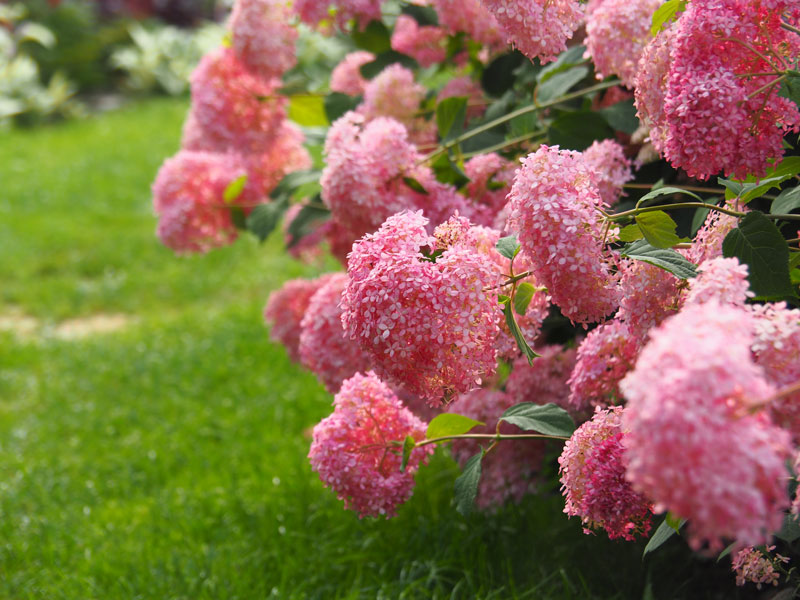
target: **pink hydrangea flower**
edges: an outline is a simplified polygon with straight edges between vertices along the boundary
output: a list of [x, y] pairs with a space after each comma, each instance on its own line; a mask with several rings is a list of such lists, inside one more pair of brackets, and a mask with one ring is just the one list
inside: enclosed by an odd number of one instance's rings
[[466, 195], [476, 207], [472, 220], [481, 225], [489, 227], [497, 220], [499, 214], [506, 204], [506, 198], [510, 190], [516, 171], [516, 165], [512, 162], [495, 153], [488, 153], [475, 156], [466, 161], [464, 167], [465, 173], [470, 180], [466, 187]]
[[258, 201], [258, 191], [251, 185], [247, 185], [238, 199], [230, 206], [225, 203], [224, 193], [229, 184], [246, 173], [243, 163], [234, 155], [182, 151], [163, 163], [152, 186], [154, 211], [159, 217], [157, 234], [163, 243], [178, 253], [203, 252], [232, 243], [237, 238], [237, 231], [231, 219], [231, 210], [238, 204], [247, 204]]
[[781, 575], [775, 568], [778, 563], [787, 563], [790, 559], [776, 553], [774, 559], [768, 554], [775, 550], [775, 545], [766, 547], [766, 553], [751, 546], [738, 551], [732, 560], [732, 569], [736, 575], [736, 586], [743, 586], [748, 582], [755, 583], [759, 590], [764, 583], [777, 586]]
[[743, 309], [711, 302], [684, 306], [683, 310], [650, 332], [650, 339], [641, 352], [635, 367], [619, 385], [628, 402], [622, 424], [626, 430], [627, 474], [635, 489], [655, 501], [657, 513], [668, 510], [689, 520], [689, 542], [695, 550], [705, 544], [713, 551], [721, 549], [732, 538], [743, 545], [761, 545], [781, 524], [784, 510], [788, 505], [785, 460], [790, 452], [788, 433], [773, 425], [764, 412], [753, 414], [775, 390], [765, 379], [763, 370], [753, 361], [750, 350], [753, 339], [753, 318]]
[[685, 303], [700, 303], [714, 300], [721, 303], [739, 306], [744, 306], [748, 298], [752, 298], [755, 294], [749, 289], [748, 274], [748, 267], [739, 263], [738, 259], [718, 257], [701, 263], [698, 268], [698, 276], [689, 280], [689, 286]]
[[278, 183], [289, 173], [300, 170], [308, 169], [313, 165], [310, 156], [304, 145], [305, 137], [301, 130], [294, 124], [286, 120], [276, 126], [270, 145], [261, 152], [243, 155], [242, 159], [248, 171], [248, 184], [252, 184], [260, 193], [265, 200]]
[[[485, 510], [500, 507], [508, 501], [518, 503], [524, 496], [535, 488], [536, 480], [545, 452], [545, 443], [540, 440], [509, 440], [501, 442], [482, 459], [481, 474], [476, 501], [478, 507]], [[517, 402], [509, 395], [497, 390], [480, 389], [462, 395], [448, 407], [448, 411], [475, 419], [486, 424], [472, 429], [473, 433], [494, 433], [500, 416]], [[463, 468], [471, 457], [480, 452], [481, 446], [478, 440], [466, 439], [454, 441], [452, 447], [453, 456], [459, 464]], [[522, 433], [519, 428], [504, 422], [499, 431], [504, 434]]]
[[375, 234], [369, 234], [354, 246], [348, 261], [349, 283], [342, 297], [342, 321], [349, 336], [357, 341], [370, 357], [381, 376], [434, 404], [478, 387], [482, 376], [493, 374], [496, 364], [494, 341], [498, 333], [496, 293], [483, 291], [495, 279], [494, 266], [486, 256], [462, 245], [447, 248], [433, 263], [420, 252], [424, 248], [434, 248], [435, 240], [426, 234], [427, 220], [419, 213], [402, 212], [389, 218]]
[[[422, 209], [434, 225], [442, 222], [457, 210], [468, 214], [467, 202], [453, 187], [437, 182], [430, 168], [419, 165], [421, 157], [414, 146], [408, 142], [406, 130], [399, 122], [385, 118], [377, 118], [365, 124], [363, 116], [350, 112], [332, 124], [325, 145], [327, 164], [321, 177], [322, 200], [330, 209], [335, 220], [350, 232], [350, 243], [364, 234], [374, 232], [386, 218], [405, 209]], [[426, 188], [426, 195], [414, 190], [404, 181], [404, 177], [414, 178]]]
[[453, 34], [464, 32], [472, 39], [498, 51], [505, 46], [503, 36], [500, 31], [500, 26], [494, 16], [483, 4], [480, 0], [430, 0], [436, 11], [440, 25]]
[[314, 280], [304, 279], [295, 279], [287, 281], [281, 288], [271, 293], [264, 310], [264, 318], [266, 323], [270, 328], [270, 338], [284, 346], [291, 360], [300, 362], [299, 344], [302, 331], [300, 326], [311, 299], [321, 286], [327, 282], [331, 275], [327, 275]]
[[623, 185], [632, 179], [631, 162], [624, 154], [624, 148], [614, 140], [608, 139], [601, 141], [596, 141], [583, 152], [584, 159], [595, 175], [596, 183], [603, 201], [609, 206], [615, 205], [623, 194]]
[[703, 225], [698, 231], [687, 254], [687, 258], [696, 264], [700, 264], [711, 259], [722, 257], [722, 242], [729, 232], [738, 226], [738, 218], [716, 211], [710, 211]]
[[[751, 305], [747, 307], [755, 319], [755, 336], [751, 347], [756, 363], [763, 367], [769, 381], [777, 387], [788, 386], [800, 381], [800, 310], [787, 308], [786, 303], [770, 303], [763, 305]], [[780, 398], [771, 402], [768, 408], [774, 421], [788, 430], [796, 441], [800, 441], [800, 391]]]
[[625, 323], [630, 335], [640, 340], [644, 340], [649, 330], [654, 326], [659, 324], [667, 317], [677, 312], [681, 304], [681, 282], [668, 271], [641, 261], [632, 260], [622, 262], [620, 286], [622, 296], [617, 318]]
[[569, 396], [569, 403], [575, 411], [584, 411], [596, 407], [603, 407], [620, 402], [619, 382], [634, 366], [641, 342], [629, 330], [626, 324], [616, 319], [601, 325], [590, 332], [580, 344], [577, 351], [577, 361], [568, 381], [570, 391]]
[[296, 64], [295, 42], [299, 32], [289, 24], [291, 13], [286, 0], [237, 0], [234, 5], [229, 24], [232, 36], [232, 46], [237, 56], [248, 69], [266, 80], [281, 76]]
[[353, 96], [362, 95], [368, 82], [361, 74], [360, 69], [363, 65], [373, 61], [377, 57], [372, 53], [364, 50], [348, 53], [334, 69], [331, 74], [330, 87], [332, 92], [338, 92]]
[[518, 49], [529, 58], [539, 58], [542, 64], [556, 59], [557, 55], [566, 50], [566, 43], [583, 22], [583, 9], [579, 2], [572, 0], [483, 0], [483, 4], [493, 15], [499, 24], [507, 42]]
[[422, 67], [426, 67], [443, 62], [447, 56], [447, 33], [439, 26], [420, 26], [414, 18], [403, 14], [397, 19], [391, 39], [391, 46], [393, 50], [410, 56], [417, 60]]
[[604, 225], [598, 210], [606, 207], [595, 182], [594, 176], [580, 153], [560, 150], [556, 147], [543, 146], [523, 160], [522, 167], [518, 170], [509, 197], [508, 227], [519, 232], [520, 244], [530, 258], [536, 280], [546, 287], [554, 303], [559, 306], [565, 316], [576, 322], [587, 323], [602, 320], [617, 308], [620, 298], [617, 283], [618, 277], [613, 271], [615, 258], [603, 248]]
[[653, 13], [660, 4], [660, 0], [589, 0], [586, 9], [586, 35], [587, 56], [591, 56], [599, 80], [611, 75], [617, 75], [627, 87], [633, 87], [638, 64], [644, 48], [651, 38], [650, 30]]
[[625, 477], [625, 455], [624, 442], [626, 435], [621, 423], [622, 407], [616, 407], [604, 410], [597, 409], [592, 419], [580, 426], [566, 443], [559, 459], [561, 488], [565, 498], [565, 514], [582, 518], [585, 534], [599, 528], [605, 529], [611, 539], [620, 538], [631, 541], [637, 533], [646, 537], [651, 527], [652, 505], [645, 497], [634, 491]]
[[192, 106], [184, 131], [183, 147], [190, 150], [231, 151], [243, 154], [262, 153], [269, 147], [286, 116], [287, 99], [276, 92], [281, 83], [279, 79], [266, 80], [253, 74], [237, 59], [233, 48], [222, 48], [205, 55], [191, 76]]
[[341, 389], [334, 399], [334, 412], [315, 426], [309, 456], [312, 468], [317, 471], [323, 483], [334, 491], [347, 508], [357, 511], [361, 518], [368, 516], [394, 516], [398, 506], [408, 500], [412, 494], [414, 483], [413, 475], [432, 452], [431, 446], [413, 449], [405, 471], [400, 471], [401, 461], [396, 443], [401, 443], [408, 435], [418, 441], [425, 438], [426, 425], [405, 408], [395, 394], [374, 373], [370, 372], [365, 375], [357, 374], [343, 383]]
[[328, 391], [335, 393], [340, 387], [343, 381], [351, 377], [357, 372], [364, 372], [370, 368], [368, 360], [357, 344], [345, 335], [341, 319], [342, 310], [340, 304], [342, 294], [349, 280], [347, 273], [336, 273], [327, 277], [325, 283], [319, 287], [310, 300], [300, 324], [301, 331], [298, 350], [301, 363], [320, 378]]
[[649, 128], [649, 138], [657, 152], [662, 153], [665, 145], [668, 134], [664, 109], [665, 98], [672, 60], [671, 51], [674, 42], [676, 29], [674, 26], [668, 26], [647, 44], [642, 52], [637, 72], [634, 79], [635, 97], [635, 104], [638, 116], [643, 126]]
[[534, 348], [540, 356], [534, 360], [532, 366], [523, 355], [513, 361], [511, 373], [506, 381], [505, 389], [509, 396], [513, 399], [513, 403], [531, 402], [539, 404], [553, 403], [569, 411], [575, 417], [584, 420], [584, 415], [576, 412], [573, 406], [568, 402], [569, 392], [568, 380], [576, 361], [576, 350], [572, 348], [566, 348], [556, 345], [548, 345]]
[[325, 21], [334, 20], [338, 26], [344, 28], [350, 20], [355, 18], [362, 27], [371, 21], [381, 19], [380, 0], [294, 0], [293, 8], [303, 22], [314, 27]]

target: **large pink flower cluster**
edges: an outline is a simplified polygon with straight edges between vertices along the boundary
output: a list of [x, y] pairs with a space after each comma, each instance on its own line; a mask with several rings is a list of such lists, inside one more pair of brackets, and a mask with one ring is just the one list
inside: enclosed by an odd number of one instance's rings
[[735, 540], [742, 545], [757, 545], [767, 541], [771, 532], [780, 528], [783, 511], [789, 504], [785, 482], [787, 473], [784, 463], [789, 454], [789, 435], [771, 423], [765, 412], [754, 413], [774, 391], [752, 358], [753, 318], [743, 309], [711, 302], [689, 305], [652, 331], [634, 369], [619, 386], [628, 402], [623, 422], [626, 431], [627, 475], [637, 490], [654, 500], [658, 512], [669, 510], [689, 521], [689, 542], [696, 549], [707, 543], [712, 550], [723, 548], [726, 540]]
[[615, 257], [606, 251], [603, 244], [605, 230], [602, 217], [597, 210], [606, 207], [596, 183], [595, 176], [579, 152], [560, 150], [556, 147], [543, 146], [523, 160], [522, 167], [518, 170], [509, 197], [509, 228], [519, 232], [520, 244], [529, 257], [536, 280], [546, 287], [554, 303], [559, 306], [565, 316], [576, 322], [587, 323], [602, 320], [617, 308], [620, 298], [615, 271]]
[[619, 201], [624, 185], [633, 178], [631, 161], [625, 156], [623, 147], [616, 141], [609, 139], [593, 142], [583, 153], [584, 160], [593, 171], [600, 194], [603, 200], [608, 206], [612, 206]]
[[496, 19], [499, 24], [507, 42], [518, 49], [529, 58], [539, 58], [542, 63], [555, 60], [557, 55], [566, 50], [566, 43], [583, 22], [583, 8], [577, 0], [482, 0], [484, 4]]
[[645, 339], [648, 331], [654, 326], [659, 324], [667, 317], [677, 312], [680, 306], [680, 281], [668, 271], [641, 261], [630, 260], [622, 263], [620, 286], [622, 294], [617, 318], [625, 323], [630, 334], [640, 340]]
[[572, 348], [567, 348], [557, 345], [542, 346], [534, 349], [540, 356], [534, 360], [532, 365], [528, 363], [527, 357], [522, 356], [512, 362], [512, 371], [505, 384], [505, 390], [515, 403], [530, 402], [544, 405], [550, 403], [555, 404], [571, 412], [572, 416], [580, 420], [585, 420], [585, 415], [575, 411], [568, 401], [569, 395], [568, 380], [576, 361], [576, 350]]
[[365, 375], [357, 374], [344, 382], [334, 401], [334, 412], [314, 427], [312, 444], [308, 455], [313, 469], [318, 472], [323, 483], [335, 491], [338, 498], [344, 501], [346, 508], [356, 510], [360, 516], [394, 516], [397, 507], [411, 496], [414, 484], [413, 475], [433, 449], [429, 446], [413, 450], [405, 471], [400, 471], [401, 461], [396, 443], [401, 443], [408, 435], [418, 441], [425, 438], [426, 425], [405, 408], [388, 386], [370, 372]]
[[400, 15], [397, 19], [391, 39], [391, 46], [393, 50], [410, 56], [418, 61], [421, 66], [426, 67], [443, 62], [447, 56], [447, 32], [439, 26], [420, 26], [415, 19], [407, 15]]
[[[545, 443], [540, 440], [511, 440], [500, 443], [482, 459], [481, 475], [476, 502], [477, 506], [483, 509], [498, 508], [508, 501], [518, 502], [534, 488], [545, 452]], [[463, 395], [450, 405], [448, 411], [475, 419], [486, 424], [471, 430], [475, 433], [494, 433], [500, 416], [517, 401], [509, 395], [498, 390], [480, 389]], [[454, 457], [462, 468], [471, 457], [480, 452], [481, 446], [478, 440], [458, 440], [453, 443], [452, 449]], [[503, 422], [500, 427], [501, 434], [510, 434], [521, 433], [518, 427]]]
[[516, 165], [512, 162], [495, 153], [487, 153], [478, 155], [466, 161], [464, 167], [464, 172], [470, 180], [466, 187], [466, 195], [475, 205], [475, 210], [471, 218], [477, 223], [489, 227], [494, 225], [507, 202], [506, 198], [510, 189], [516, 170]]
[[423, 249], [435, 250], [435, 240], [426, 233], [427, 221], [420, 212], [403, 212], [389, 218], [376, 233], [367, 235], [355, 245], [349, 257], [348, 270], [351, 279], [342, 297], [342, 321], [349, 336], [357, 340], [374, 363], [379, 375], [434, 404], [477, 387], [483, 375], [492, 375], [496, 365], [495, 339], [498, 333], [496, 293], [484, 291], [496, 278], [492, 261], [466, 245], [457, 244], [447, 249], [432, 262], [422, 253]]
[[651, 526], [652, 505], [645, 497], [634, 491], [625, 477], [625, 451], [623, 441], [626, 437], [621, 422], [623, 410], [620, 406], [605, 410], [597, 409], [592, 419], [580, 426], [566, 443], [559, 459], [562, 489], [565, 499], [565, 514], [581, 517], [586, 534], [597, 528], [604, 528], [611, 539], [618, 538], [633, 540], [636, 534], [647, 536]]
[[367, 81], [360, 72], [360, 68], [364, 65], [375, 60], [376, 56], [370, 52], [361, 50], [349, 53], [342, 60], [332, 71], [330, 81], [330, 85], [331, 91], [342, 93], [353, 96], [357, 96], [363, 94]]
[[713, 300], [717, 302], [743, 307], [748, 299], [755, 295], [749, 288], [747, 265], [743, 265], [735, 258], [724, 258], [720, 257], [705, 261], [699, 265], [699, 275], [689, 281], [689, 288], [685, 299], [685, 303], [700, 303]]
[[722, 242], [729, 232], [738, 226], [738, 218], [734, 216], [725, 214], [718, 211], [710, 211], [703, 225], [697, 232], [690, 248], [687, 253], [687, 258], [696, 264], [700, 264], [708, 260], [722, 257]]
[[341, 318], [342, 310], [340, 306], [341, 297], [349, 279], [345, 273], [336, 273], [326, 277], [325, 283], [321, 284], [310, 300], [300, 325], [301, 330], [298, 349], [301, 363], [319, 377], [329, 391], [335, 393], [340, 387], [343, 381], [358, 372], [366, 372], [370, 366], [366, 357], [356, 342], [345, 336]]
[[280, 76], [296, 64], [295, 43], [299, 32], [289, 24], [291, 14], [287, 0], [238, 0], [234, 5], [229, 24], [232, 44], [237, 56], [246, 67], [265, 80]]
[[[456, 211], [467, 212], [467, 204], [454, 188], [437, 182], [430, 168], [418, 165], [421, 157], [414, 146], [408, 142], [405, 128], [397, 121], [386, 118], [378, 118], [366, 123], [363, 116], [350, 111], [332, 125], [324, 146], [328, 161], [321, 178], [323, 203], [331, 210], [333, 219], [349, 231], [351, 241], [372, 232], [390, 216], [405, 209], [422, 209], [434, 225], [443, 221]], [[407, 177], [414, 178], [424, 186], [427, 193], [422, 193], [413, 189], [403, 180]]]
[[430, 0], [437, 13], [439, 23], [452, 34], [465, 33], [472, 39], [493, 49], [500, 50], [504, 45], [504, 41], [499, 24], [493, 15], [483, 4], [480, 0]]
[[[786, 131], [800, 129], [800, 112], [791, 100], [778, 96], [780, 75], [800, 52], [800, 36], [783, 28], [783, 18], [797, 19], [797, 11], [785, 18], [780, 12], [790, 4], [769, 2], [765, 0], [705, 0], [698, 2], [691, 2], [663, 38], [652, 42], [654, 52], [661, 60], [652, 61], [649, 53], [645, 53], [636, 85], [637, 100], [644, 117], [656, 126], [658, 133], [652, 141], [673, 166], [684, 169], [691, 176], [705, 179], [721, 171], [743, 179], [749, 174], [763, 176], [769, 165], [768, 160], [783, 156], [782, 139]], [[663, 94], [647, 87], [663, 80]]]
[[651, 38], [650, 30], [653, 13], [660, 4], [660, 0], [589, 0], [586, 9], [586, 39], [587, 55], [591, 57], [599, 79], [611, 75], [617, 75], [626, 87], [633, 87], [638, 64], [644, 48]]
[[320, 287], [330, 279], [331, 275], [325, 275], [315, 280], [303, 279], [295, 279], [287, 281], [280, 289], [271, 293], [264, 310], [264, 317], [267, 324], [270, 328], [270, 335], [273, 340], [284, 345], [290, 358], [294, 361], [300, 361], [299, 349], [301, 333], [301, 323], [311, 300]]
[[575, 411], [579, 411], [621, 403], [622, 399], [619, 392], [619, 382], [633, 367], [641, 344], [636, 336], [632, 335], [626, 324], [615, 319], [601, 325], [590, 332], [580, 344], [577, 351], [577, 361], [568, 381], [570, 391], [569, 396], [569, 403]]

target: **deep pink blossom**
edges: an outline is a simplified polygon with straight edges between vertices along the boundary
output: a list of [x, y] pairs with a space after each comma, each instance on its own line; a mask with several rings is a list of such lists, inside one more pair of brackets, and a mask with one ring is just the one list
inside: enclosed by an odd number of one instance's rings
[[484, 255], [462, 245], [447, 248], [433, 263], [422, 253], [423, 248], [432, 248], [436, 241], [426, 233], [427, 220], [419, 213], [402, 212], [389, 218], [375, 234], [369, 234], [354, 246], [347, 263], [350, 282], [342, 297], [342, 321], [349, 336], [357, 341], [370, 357], [381, 376], [434, 404], [478, 387], [482, 376], [493, 374], [496, 364], [494, 341], [498, 333], [498, 314], [496, 293], [483, 291], [494, 279], [494, 264]]
[[594, 173], [597, 185], [602, 199], [608, 206], [612, 206], [618, 202], [623, 193], [623, 185], [632, 179], [631, 162], [624, 154], [624, 148], [614, 140], [608, 139], [601, 141], [596, 141], [583, 152], [584, 159]]
[[635, 98], [635, 104], [639, 118], [643, 126], [649, 128], [649, 138], [657, 152], [663, 153], [668, 133], [664, 108], [665, 99], [672, 60], [671, 51], [674, 42], [676, 28], [672, 26], [667, 26], [645, 46], [640, 59], [638, 70], [634, 78]]
[[298, 349], [301, 363], [318, 377], [330, 392], [335, 393], [340, 387], [343, 381], [358, 372], [365, 372], [370, 368], [369, 362], [357, 343], [345, 336], [341, 318], [342, 311], [340, 305], [342, 293], [349, 280], [346, 273], [335, 273], [327, 277], [325, 283], [320, 286], [311, 298], [300, 325], [301, 332]]
[[[519, 502], [524, 495], [535, 489], [537, 475], [540, 470], [545, 451], [545, 444], [541, 439], [501, 441], [492, 451], [485, 455], [481, 462], [481, 476], [475, 504], [482, 509], [498, 508], [508, 501]], [[500, 416], [517, 402], [510, 395], [496, 390], [480, 389], [462, 395], [448, 407], [448, 411], [475, 419], [486, 424], [472, 429], [473, 433], [494, 433]], [[462, 468], [472, 456], [480, 452], [481, 445], [479, 440], [455, 440], [452, 447], [454, 457]], [[515, 434], [522, 433], [518, 427], [503, 422], [499, 431], [504, 434]]]
[[373, 61], [376, 57], [373, 53], [361, 50], [349, 53], [342, 60], [333, 70], [331, 74], [330, 85], [331, 91], [356, 96], [363, 94], [368, 81], [361, 75], [360, 68], [364, 65]]
[[398, 16], [391, 38], [391, 46], [393, 50], [410, 56], [418, 61], [421, 66], [426, 67], [443, 62], [447, 56], [447, 33], [441, 27], [428, 25], [420, 26], [414, 18], [405, 14]]
[[689, 521], [689, 542], [696, 549], [707, 543], [712, 551], [723, 548], [727, 540], [736, 540], [743, 545], [763, 544], [781, 524], [784, 509], [788, 506], [785, 460], [789, 454], [789, 434], [773, 425], [764, 412], [753, 413], [772, 395], [774, 389], [765, 379], [763, 369], [752, 360], [750, 348], [753, 341], [753, 319], [744, 309], [712, 302], [688, 305], [650, 332], [650, 339], [640, 353], [635, 369], [619, 385], [628, 402], [622, 426], [629, 431], [625, 442], [628, 464], [627, 475], [637, 490], [655, 501], [657, 513], [668, 510]]
[[522, 167], [518, 170], [509, 196], [510, 212], [508, 220], [509, 228], [518, 232], [521, 245], [530, 258], [535, 279], [546, 286], [554, 304], [559, 306], [565, 316], [576, 322], [587, 323], [602, 320], [617, 308], [620, 298], [617, 283], [618, 276], [613, 271], [615, 259], [603, 246], [605, 227], [598, 209], [605, 207], [591, 170], [580, 153], [560, 150], [556, 147], [543, 146], [523, 160]]
[[229, 24], [231, 32], [232, 46], [237, 56], [250, 71], [267, 80], [280, 76], [296, 64], [295, 41], [299, 32], [289, 24], [291, 14], [288, 3], [284, 0], [237, 0], [234, 5]]
[[579, 2], [572, 0], [483, 0], [483, 4], [495, 17], [507, 42], [518, 49], [529, 58], [539, 58], [542, 63], [555, 60], [557, 55], [566, 50], [566, 43], [583, 22], [583, 9]]
[[625, 457], [624, 440], [626, 436], [621, 423], [622, 407], [616, 407], [604, 410], [597, 409], [592, 419], [580, 426], [566, 443], [559, 459], [561, 488], [565, 498], [565, 514], [582, 518], [585, 534], [599, 528], [605, 529], [611, 539], [618, 538], [633, 540], [636, 534], [646, 536], [651, 526], [652, 505], [645, 497], [634, 491], [625, 477]]
[[394, 516], [398, 506], [408, 500], [412, 493], [414, 484], [414, 474], [432, 452], [431, 446], [413, 449], [405, 471], [400, 471], [399, 445], [408, 435], [418, 441], [424, 439], [426, 425], [405, 408], [388, 386], [370, 372], [365, 375], [357, 374], [345, 381], [334, 399], [334, 412], [315, 426], [309, 456], [312, 468], [317, 471], [323, 483], [334, 491], [347, 508], [357, 511], [360, 517], [371, 516]]

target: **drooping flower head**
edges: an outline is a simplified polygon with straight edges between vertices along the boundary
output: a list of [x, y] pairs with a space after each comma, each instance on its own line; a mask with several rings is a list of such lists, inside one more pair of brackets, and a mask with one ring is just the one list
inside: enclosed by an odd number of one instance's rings
[[361, 50], [349, 53], [342, 60], [333, 70], [331, 74], [330, 87], [332, 91], [354, 96], [362, 95], [368, 81], [361, 75], [360, 68], [364, 65], [373, 61], [376, 57], [373, 53]]
[[539, 58], [542, 63], [555, 60], [557, 55], [566, 50], [566, 43], [583, 21], [583, 10], [579, 2], [572, 0], [483, 0], [483, 3], [496, 19], [507, 42], [518, 49], [529, 58]]
[[320, 286], [311, 298], [300, 325], [301, 332], [298, 349], [301, 363], [319, 377], [329, 391], [335, 393], [340, 387], [343, 381], [358, 372], [365, 372], [370, 368], [369, 362], [357, 343], [345, 336], [341, 318], [342, 311], [340, 305], [342, 293], [349, 280], [346, 273], [336, 273], [329, 276], [324, 284]]
[[[525, 494], [534, 489], [545, 451], [545, 443], [540, 440], [509, 440], [500, 443], [481, 460], [481, 475], [475, 504], [482, 509], [498, 508], [508, 501], [519, 502]], [[448, 411], [475, 419], [486, 424], [471, 430], [475, 433], [494, 433], [500, 416], [516, 402], [513, 397], [501, 391], [485, 389], [480, 389], [462, 395], [448, 407]], [[478, 440], [465, 439], [454, 442], [452, 448], [454, 457], [462, 468], [470, 458], [479, 452], [481, 447]], [[504, 422], [500, 427], [500, 432], [504, 434], [513, 434], [521, 432], [519, 428]]]
[[346, 508], [357, 511], [360, 517], [371, 516], [395, 516], [397, 507], [411, 496], [414, 484], [413, 475], [432, 451], [431, 446], [413, 449], [405, 471], [400, 471], [401, 459], [396, 450], [408, 435], [418, 441], [425, 438], [426, 425], [405, 408], [395, 394], [374, 373], [370, 372], [365, 375], [357, 374], [345, 381], [334, 399], [334, 412], [315, 426], [309, 456], [312, 468], [317, 471], [323, 483], [335, 491], [339, 499], [344, 501]]
[[280, 76], [296, 64], [295, 43], [299, 32], [289, 24], [291, 14], [287, 0], [237, 0], [234, 5], [229, 24], [230, 28], [233, 48], [237, 56], [250, 71], [266, 80]]
[[622, 407], [616, 407], [604, 410], [597, 409], [592, 419], [580, 426], [566, 443], [559, 459], [562, 489], [565, 499], [565, 514], [582, 518], [585, 534], [599, 528], [605, 529], [611, 539], [620, 538], [632, 541], [637, 533], [646, 537], [651, 527], [652, 505], [644, 496], [634, 491], [625, 477], [625, 455], [624, 440], [626, 435], [621, 423]]
[[765, 413], [756, 412], [773, 393], [762, 369], [752, 360], [753, 320], [744, 309], [712, 302], [688, 305], [650, 332], [650, 339], [639, 355], [636, 366], [619, 386], [628, 402], [622, 423], [629, 432], [625, 442], [628, 464], [627, 475], [636, 490], [654, 500], [657, 512], [669, 510], [689, 521], [689, 542], [696, 549], [707, 543], [712, 551], [723, 548], [726, 540], [734, 540], [743, 545], [763, 544], [781, 524], [784, 509], [788, 506], [785, 460], [789, 453], [789, 434], [773, 425]]
[[422, 67], [427, 67], [444, 61], [447, 56], [447, 33], [442, 27], [426, 25], [421, 27], [413, 17], [406, 15], [399, 15], [391, 39], [391, 46], [393, 50], [407, 55], [417, 60]]
[[593, 174], [580, 153], [560, 150], [556, 147], [543, 146], [523, 160], [522, 167], [518, 170], [509, 197], [508, 227], [518, 232], [521, 246], [530, 258], [533, 272], [539, 282], [547, 288], [553, 302], [560, 307], [564, 315], [576, 322], [587, 323], [601, 320], [616, 309], [620, 300], [617, 285], [617, 277], [612, 270], [614, 259], [603, 247], [604, 227], [598, 210], [605, 207]]
[[342, 297], [342, 321], [349, 336], [358, 342], [374, 363], [376, 371], [389, 381], [434, 404], [477, 387], [483, 375], [492, 375], [496, 365], [494, 342], [499, 330], [496, 293], [483, 291], [495, 281], [494, 264], [483, 254], [463, 245], [456, 245], [447, 249], [433, 261], [422, 250], [435, 248], [435, 240], [426, 233], [427, 220], [419, 213], [402, 212], [389, 218], [376, 233], [367, 235], [354, 246], [348, 261], [349, 283]]

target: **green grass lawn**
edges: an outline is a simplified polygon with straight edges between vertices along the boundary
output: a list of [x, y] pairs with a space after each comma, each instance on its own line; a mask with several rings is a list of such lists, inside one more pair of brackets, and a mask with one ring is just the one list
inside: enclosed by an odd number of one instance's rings
[[[89, 120], [0, 136], [0, 319], [32, 322], [27, 333], [0, 332], [0, 598], [94, 599], [175, 598], [597, 598], [736, 597], [727, 564], [689, 560], [685, 545], [676, 538], [656, 557], [641, 561], [642, 544], [611, 543], [603, 535], [583, 536], [579, 523], [562, 515], [563, 502], [556, 488], [492, 515], [459, 516], [451, 506], [455, 464], [441, 452], [420, 474], [415, 494], [393, 520], [360, 520], [324, 489], [307, 463], [308, 429], [330, 412], [331, 399], [313, 377], [289, 362], [283, 349], [269, 342], [260, 314], [268, 293], [290, 277], [314, 275], [319, 270], [287, 259], [276, 236], [262, 246], [248, 238], [205, 256], [176, 257], [155, 239], [149, 187], [161, 160], [176, 151], [186, 103], [174, 100], [153, 100]], [[123, 315], [128, 324], [113, 332], [66, 340], [55, 335], [61, 322], [101, 315]]]

